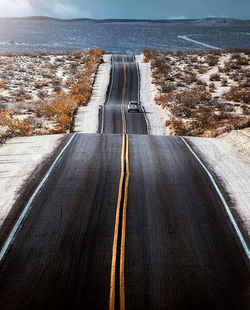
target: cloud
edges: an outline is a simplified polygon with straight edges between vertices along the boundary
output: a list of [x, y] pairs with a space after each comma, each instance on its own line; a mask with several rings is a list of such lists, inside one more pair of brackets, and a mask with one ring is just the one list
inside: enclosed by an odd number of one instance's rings
[[82, 12], [79, 8], [77, 4], [72, 5], [69, 1], [65, 0], [52, 0], [48, 1], [40, 0], [29, 0], [30, 3], [32, 7], [36, 13], [36, 15], [43, 15], [59, 17], [64, 18], [71, 18], [76, 17], [89, 16], [89, 12]]
[[0, 0], [0, 9], [1, 7], [0, 16], [3, 17], [14, 17], [27, 16], [34, 15], [35, 13], [29, 1], [30, 0]]
[[77, 4], [73, 5], [68, 2], [70, 1], [64, 0], [52, 0], [48, 1], [40, 0], [0, 0], [0, 17], [11, 17], [30, 16], [34, 15], [49, 16], [64, 18], [86, 17], [90, 17], [89, 11], [80, 10]]
[[79, 9], [77, 7], [69, 5], [64, 4], [59, 1], [57, 1], [54, 6], [53, 9], [53, 16], [58, 15], [56, 16], [63, 17], [79, 17]]

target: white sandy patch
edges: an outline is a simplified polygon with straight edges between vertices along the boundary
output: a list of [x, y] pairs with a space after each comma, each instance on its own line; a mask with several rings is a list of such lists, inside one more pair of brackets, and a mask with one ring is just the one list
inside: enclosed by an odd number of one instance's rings
[[40, 163], [53, 153], [53, 152], [58, 146], [63, 135], [50, 135], [46, 136], [42, 136], [22, 137], [14, 138], [6, 142], [6, 144], [0, 146], [0, 223], [1, 226], [9, 212], [17, 197], [18, 193], [21, 189], [23, 184], [28, 180], [32, 173]]
[[143, 63], [143, 54], [139, 55], [136, 55], [136, 60], [138, 64], [140, 72], [140, 79], [141, 77], [140, 86], [140, 97], [141, 105], [145, 108], [146, 116], [148, 121], [149, 133], [155, 135], [169, 135], [168, 129], [164, 125], [164, 121], [166, 118], [165, 111], [159, 106], [155, 104], [154, 98], [157, 96], [157, 92], [152, 82], [152, 79], [150, 65], [149, 63]]
[[109, 86], [111, 67], [111, 55], [104, 55], [103, 59], [104, 63], [99, 66], [95, 82], [93, 87], [93, 91], [90, 102], [87, 106], [80, 107], [76, 116], [75, 121], [75, 125], [74, 132], [91, 133], [97, 133], [99, 120], [98, 117], [99, 111], [99, 107], [105, 104], [107, 91]]
[[199, 79], [209, 85], [212, 83], [216, 84], [215, 85], [215, 90], [212, 94], [213, 97], [221, 97], [221, 96], [229, 91], [231, 85], [234, 84], [232, 80], [228, 79], [228, 87], [222, 86], [220, 81], [210, 81], [210, 76], [213, 74], [219, 73], [223, 79], [224, 76], [225, 78], [225, 75], [221, 74], [219, 72], [218, 67], [219, 66], [224, 67], [225, 63], [230, 60], [231, 56], [232, 55], [228, 54], [221, 57], [218, 63], [218, 66], [213, 67], [213, 68], [208, 71], [204, 74], [199, 75], [198, 78]]
[[247, 129], [239, 130], [234, 130], [228, 133], [223, 134], [220, 138], [221, 139], [232, 145], [240, 154], [244, 156], [244, 161], [246, 161], [250, 166], [250, 128], [245, 128]]
[[250, 200], [250, 163], [246, 161], [244, 157], [239, 154], [231, 145], [221, 139], [211, 138], [194, 138], [188, 137], [187, 140], [191, 142], [195, 151], [202, 155], [202, 158], [205, 159], [207, 167], [217, 175], [219, 176], [231, 198], [234, 204], [234, 207], [241, 218], [248, 233], [250, 236], [250, 210], [249, 206]]

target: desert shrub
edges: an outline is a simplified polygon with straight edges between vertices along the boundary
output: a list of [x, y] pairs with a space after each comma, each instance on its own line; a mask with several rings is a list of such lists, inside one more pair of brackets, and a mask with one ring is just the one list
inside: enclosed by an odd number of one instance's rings
[[0, 88], [5, 88], [6, 84], [6, 82], [5, 81], [1, 79], [0, 82]]
[[34, 83], [34, 87], [37, 89], [39, 89], [49, 86], [49, 81], [47, 80], [43, 80], [45, 81], [35, 81]]
[[155, 103], [158, 105], [162, 106], [164, 109], [168, 104], [169, 102], [173, 100], [173, 96], [169, 96], [166, 92], [165, 94], [162, 94], [156, 97], [155, 98]]
[[8, 63], [5, 68], [5, 70], [10, 71], [14, 71], [16, 68], [12, 63]]
[[236, 65], [241, 66], [247, 66], [249, 63], [248, 59], [244, 57], [242, 57], [238, 59], [237, 58]]
[[144, 59], [145, 62], [148, 62], [152, 60], [150, 59], [154, 59], [158, 53], [157, 52], [156, 50], [148, 49], [147, 49], [143, 51]]
[[250, 78], [249, 80], [245, 80], [240, 82], [239, 84], [239, 88], [244, 88], [242, 89], [249, 88], [250, 88]]
[[227, 79], [223, 79], [221, 82], [221, 85], [224, 87], [228, 86], [228, 82]]
[[224, 64], [224, 72], [229, 72], [233, 70], [237, 70], [241, 69], [241, 65], [237, 64], [238, 63], [231, 61], [233, 60], [230, 60]]
[[197, 85], [202, 86], [202, 85], [206, 86], [208, 84], [206, 82], [201, 80], [202, 79], [197, 79]]
[[12, 113], [11, 113], [8, 111], [0, 110], [0, 125], [3, 126], [7, 126], [11, 131], [15, 132], [15, 134], [23, 136], [28, 136], [30, 133], [31, 126], [24, 120], [22, 121], [17, 118], [14, 118]]
[[47, 92], [45, 91], [39, 91], [37, 94], [37, 95], [40, 99], [44, 99], [47, 95]]
[[216, 73], [212, 74], [210, 76], [210, 81], [220, 81], [221, 77], [220, 78], [220, 74]]
[[229, 91], [224, 96], [226, 100], [234, 101], [239, 102], [245, 103], [248, 104], [250, 103], [250, 91], [246, 89], [244, 89], [242, 90], [236, 87], [231, 87]]
[[[57, 57], [56, 59], [55, 57], [55, 62], [62, 63], [60, 62], [64, 62], [64, 58], [62, 57]], [[76, 55], [75, 58], [77, 58]], [[81, 58], [81, 57], [80, 56], [80, 58]]]
[[215, 66], [217, 65], [219, 60], [217, 56], [213, 55], [208, 55], [206, 59], [206, 63], [207, 62], [209, 66]]
[[161, 88], [162, 92], [164, 93], [168, 93], [174, 90], [175, 88], [176, 90], [175, 84], [173, 83], [167, 82], [169, 83], [164, 83]]
[[28, 63], [27, 66], [28, 69], [32, 71], [36, 70], [35, 69], [35, 65], [32, 63]]
[[55, 91], [53, 92], [59, 93], [63, 90], [62, 89], [61, 85], [54, 85], [53, 90]]
[[224, 73], [225, 71], [223, 67], [219, 66], [218, 67], [218, 72], [220, 73]]
[[209, 84], [209, 88], [212, 93], [216, 88], [214, 83], [213, 82]]
[[205, 102], [209, 102], [211, 99], [211, 95], [207, 92], [200, 91], [194, 90], [185, 90], [183, 91], [175, 94], [175, 101], [180, 103], [184, 103], [188, 104], [193, 107], [196, 105], [198, 105]]
[[83, 57], [84, 53], [83, 51], [74, 51], [71, 53], [73, 57], [77, 59], [81, 59]]
[[187, 127], [186, 127], [184, 122], [180, 119], [174, 118], [176, 117], [171, 117], [169, 121], [168, 119], [165, 123], [165, 126], [169, 127], [171, 130], [172, 135], [179, 136], [183, 136], [187, 135], [188, 131]]

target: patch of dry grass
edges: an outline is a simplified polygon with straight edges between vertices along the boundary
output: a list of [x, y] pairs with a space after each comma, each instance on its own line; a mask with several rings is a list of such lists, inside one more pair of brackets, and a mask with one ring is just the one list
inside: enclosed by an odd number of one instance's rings
[[165, 52], [153, 50], [144, 50], [144, 61], [150, 63], [153, 81], [158, 94], [155, 98], [155, 102], [167, 111], [166, 126], [169, 128], [172, 135], [183, 135], [213, 137], [234, 129], [244, 128], [249, 126], [250, 118], [250, 80], [249, 67], [250, 50], [232, 51], [222, 50], [204, 51], [183, 51], [175, 52], [169, 51]]
[[71, 53], [54, 55], [47, 54], [31, 55], [16, 55], [0, 56], [0, 61], [2, 65], [0, 72], [0, 126], [5, 127], [12, 135], [34, 135], [69, 132], [72, 125], [73, 115], [76, 109], [81, 105], [87, 105], [91, 95], [95, 75], [103, 57], [104, 51], [96, 49], [88, 51], [76, 51]]

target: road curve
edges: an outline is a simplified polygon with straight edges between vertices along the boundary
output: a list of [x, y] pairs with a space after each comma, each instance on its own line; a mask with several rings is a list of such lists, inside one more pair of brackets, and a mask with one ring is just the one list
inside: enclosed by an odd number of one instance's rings
[[126, 133], [133, 134], [147, 134], [147, 125], [144, 113], [128, 113], [127, 108], [128, 101], [134, 100], [139, 101], [139, 79], [137, 67], [134, 56], [112, 56], [112, 70], [111, 83], [107, 103], [103, 106], [102, 121], [102, 133], [109, 134], [119, 134], [123, 133], [122, 109], [124, 108], [126, 127]]

